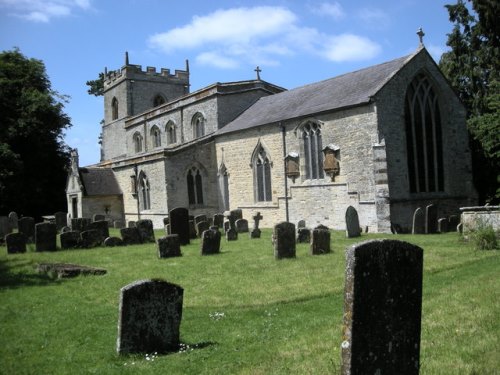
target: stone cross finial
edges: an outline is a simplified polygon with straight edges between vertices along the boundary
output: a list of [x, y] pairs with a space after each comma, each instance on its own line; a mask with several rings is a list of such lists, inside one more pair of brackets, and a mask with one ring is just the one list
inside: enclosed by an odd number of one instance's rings
[[262, 79], [260, 77], [260, 72], [262, 71], [258, 65], [254, 71], [257, 73], [257, 80], [258, 80]]
[[420, 46], [423, 46], [423, 38], [425, 35], [425, 34], [422, 29], [423, 28], [419, 28], [417, 32], [418, 37], [419, 35], [419, 40]]

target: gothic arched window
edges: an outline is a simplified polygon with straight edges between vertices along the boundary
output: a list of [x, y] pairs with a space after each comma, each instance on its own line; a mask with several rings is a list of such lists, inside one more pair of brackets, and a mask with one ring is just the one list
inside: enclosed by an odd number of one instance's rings
[[151, 128], [151, 140], [153, 148], [156, 148], [161, 147], [161, 133], [159, 128], [156, 125]]
[[114, 120], [118, 119], [118, 101], [115, 96], [114, 98], [113, 96], [112, 103], [111, 101], [112, 120]]
[[155, 107], [165, 103], [166, 101], [164, 97], [161, 95], [159, 94], [155, 96], [153, 100], [153, 106]]
[[305, 165], [305, 179], [320, 179], [324, 177], [322, 165], [323, 164], [321, 128], [319, 124], [314, 122], [308, 122], [301, 128], [302, 136], [302, 152]]
[[169, 121], [166, 126], [167, 140], [167, 145], [174, 144], [177, 142], [176, 135], [176, 128], [175, 123], [174, 123], [171, 121]]
[[424, 73], [419, 73], [409, 85], [405, 100], [405, 117], [407, 148], [407, 156], [409, 179], [410, 193], [433, 192], [444, 191], [441, 117], [438, 98], [430, 80]]
[[133, 137], [134, 151], [137, 153], [142, 152], [142, 145], [143, 139], [142, 135], [138, 132], [134, 133]]
[[139, 179], [138, 183], [139, 189], [139, 201], [140, 209], [143, 210], [147, 210], [151, 208], [150, 195], [150, 189], [149, 182], [145, 173], [142, 171], [139, 175]]
[[259, 202], [272, 200], [271, 179], [271, 163], [267, 154], [264, 148], [259, 144], [254, 154], [252, 163], [253, 167], [254, 175], [254, 182], [255, 200]]
[[193, 138], [197, 138], [201, 137], [205, 135], [205, 120], [204, 116], [200, 113], [196, 113], [193, 117], [192, 121], [193, 131]]
[[202, 176], [199, 169], [194, 167], [188, 171], [187, 176], [188, 199], [189, 205], [199, 205], [203, 204], [203, 191]]

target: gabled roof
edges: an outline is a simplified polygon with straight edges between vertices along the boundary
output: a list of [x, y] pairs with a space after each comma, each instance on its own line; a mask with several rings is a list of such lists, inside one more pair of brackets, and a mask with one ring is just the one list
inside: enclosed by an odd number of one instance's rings
[[222, 134], [238, 131], [289, 119], [311, 115], [317, 113], [351, 107], [368, 103], [375, 94], [412, 58], [422, 49], [418, 49], [416, 53], [384, 63], [322, 81], [280, 93], [260, 98], [254, 105], [250, 107], [237, 118], [216, 132], [216, 136]]
[[84, 189], [84, 193], [86, 196], [109, 195], [122, 195], [122, 192], [118, 184], [113, 171], [109, 168], [79, 168], [80, 178]]

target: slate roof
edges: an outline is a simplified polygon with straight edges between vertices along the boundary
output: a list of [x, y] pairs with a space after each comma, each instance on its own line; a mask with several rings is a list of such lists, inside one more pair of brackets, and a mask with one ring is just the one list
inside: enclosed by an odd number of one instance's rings
[[216, 132], [215, 136], [242, 130], [289, 119], [311, 115], [316, 113], [350, 107], [368, 103], [371, 99], [416, 53], [384, 63], [315, 83], [299, 87], [291, 90], [261, 98], [234, 120]]
[[84, 192], [86, 196], [109, 195], [122, 195], [122, 192], [118, 184], [113, 171], [109, 168], [79, 168], [80, 177], [84, 188]]

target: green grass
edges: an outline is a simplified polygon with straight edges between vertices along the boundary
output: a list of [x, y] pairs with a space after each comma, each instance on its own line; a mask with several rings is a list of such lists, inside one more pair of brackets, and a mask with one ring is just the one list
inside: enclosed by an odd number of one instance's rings
[[[264, 229], [261, 239], [250, 240], [245, 234], [236, 242], [222, 242], [221, 255], [200, 257], [198, 239], [182, 249], [183, 257], [158, 260], [154, 244], [123, 247], [7, 255], [5, 248], [0, 248], [0, 374], [6, 374], [159, 374], [335, 374], [339, 372], [345, 260], [344, 249], [361, 239], [346, 239], [341, 231], [332, 233], [332, 254], [310, 256], [307, 245], [297, 245], [297, 259], [275, 260], [270, 239], [272, 231]], [[475, 251], [454, 233], [441, 235], [397, 235], [388, 237], [413, 242], [424, 249], [424, 275], [421, 360], [421, 374], [500, 374], [500, 251]], [[184, 287], [184, 302], [181, 335], [185, 350], [148, 360], [143, 356], [117, 356], [116, 348], [119, 294], [120, 288], [134, 281], [149, 278], [162, 278]], [[36, 273], [32, 266], [42, 262], [67, 262], [105, 268], [109, 272], [104, 276], [90, 276], [56, 281]], [[381, 235], [363, 235], [362, 240], [386, 237]]]

